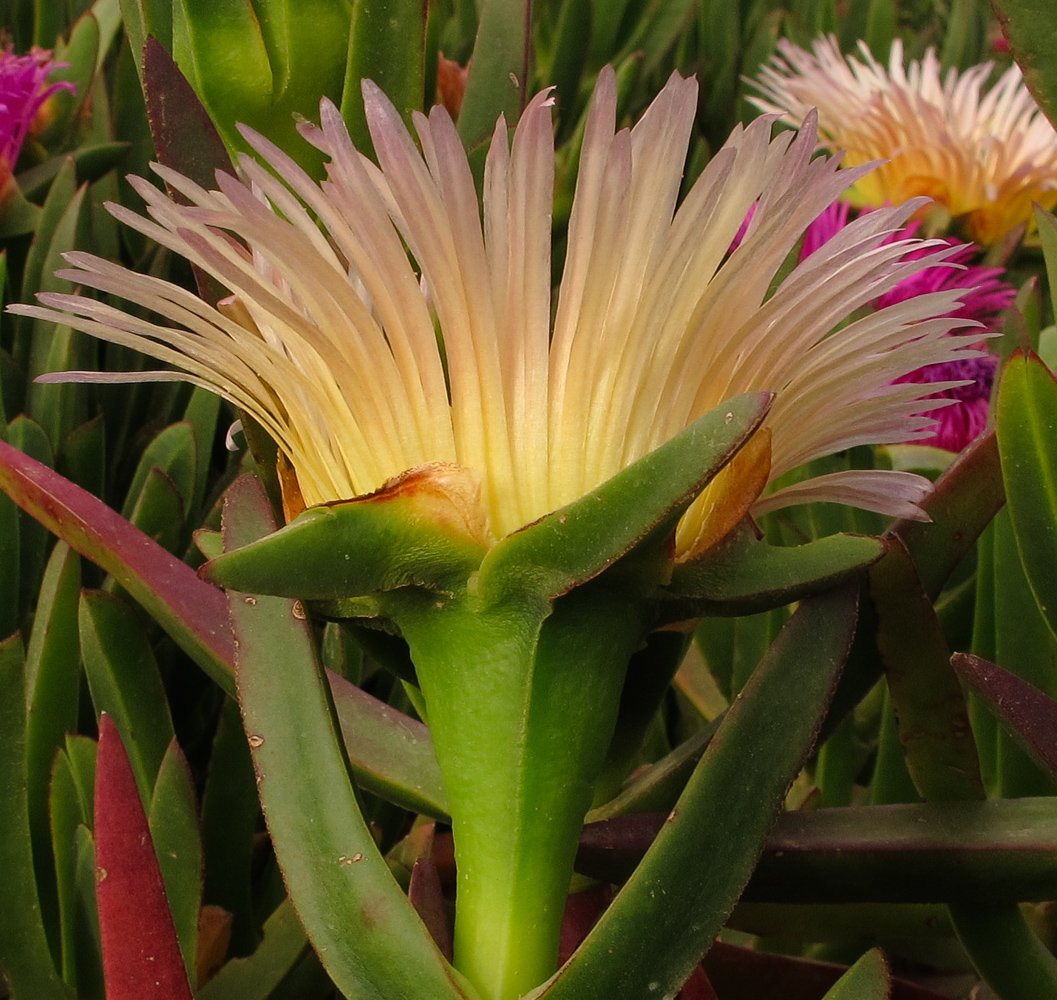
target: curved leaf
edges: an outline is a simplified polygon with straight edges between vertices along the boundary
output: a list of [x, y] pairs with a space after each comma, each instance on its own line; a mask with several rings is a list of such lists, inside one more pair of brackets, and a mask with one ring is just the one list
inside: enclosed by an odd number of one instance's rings
[[[329, 975], [343, 993], [364, 1000], [425, 997], [456, 1000], [467, 995], [389, 870], [358, 807], [341, 741], [334, 728], [329, 693], [319, 666], [307, 621], [286, 598], [252, 597], [231, 590], [229, 597], [232, 619], [238, 637], [237, 664], [241, 707], [273, 846], [296, 910]], [[268, 504], [257, 481], [247, 477], [238, 481], [226, 499], [223, 530], [228, 549], [251, 542], [274, 529]]]
[[885, 542], [875, 538], [842, 534], [829, 536], [798, 546], [772, 546], [757, 538], [749, 525], [743, 522], [734, 532], [706, 551], [704, 557], [679, 564], [667, 589], [677, 610], [671, 612], [679, 619], [704, 615], [739, 616], [772, 609], [800, 599], [810, 593], [827, 589], [866, 569], [884, 554]]
[[657, 996], [673, 995], [712, 941], [748, 879], [784, 795], [812, 745], [850, 645], [855, 625], [856, 593], [846, 588], [804, 601], [730, 709], [663, 828], [637, 869], [573, 957], [535, 996], [556, 1000], [592, 995]]

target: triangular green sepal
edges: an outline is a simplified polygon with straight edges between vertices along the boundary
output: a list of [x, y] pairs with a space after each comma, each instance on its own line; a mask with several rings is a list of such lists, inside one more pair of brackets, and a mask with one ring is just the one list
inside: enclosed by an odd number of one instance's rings
[[769, 409], [772, 394], [760, 392], [742, 394], [714, 408], [666, 443], [582, 497], [509, 535], [491, 549], [480, 566], [477, 590], [485, 604], [498, 603], [516, 592], [553, 598], [598, 575], [669, 519], [673, 522], [755, 432]]
[[313, 600], [334, 600], [363, 596], [412, 584], [441, 589], [468, 576], [479, 564], [486, 548], [473, 521], [477, 511], [475, 490], [465, 469], [437, 465], [411, 471], [370, 496], [309, 508], [280, 531], [208, 562], [199, 571], [204, 578], [220, 586], [245, 592]]
[[677, 565], [665, 594], [671, 599], [661, 613], [672, 621], [703, 616], [740, 616], [776, 608], [830, 588], [864, 570], [879, 559], [886, 550], [885, 542], [877, 538], [844, 534], [830, 536], [798, 546], [786, 547], [772, 546], [759, 539], [746, 521], [700, 558]]

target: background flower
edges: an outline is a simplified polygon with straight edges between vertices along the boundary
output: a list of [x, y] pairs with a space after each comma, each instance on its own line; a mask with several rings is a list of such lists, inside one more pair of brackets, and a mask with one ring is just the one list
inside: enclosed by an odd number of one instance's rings
[[761, 71], [757, 86], [764, 96], [749, 99], [763, 110], [776, 113], [792, 124], [799, 123], [811, 108], [818, 108], [821, 133], [830, 149], [846, 149], [849, 165], [882, 159], [890, 161], [857, 182], [848, 195], [856, 207], [895, 204], [920, 195], [931, 197], [955, 219], [963, 219], [967, 235], [976, 242], [990, 244], [1018, 225], [1030, 221], [1033, 201], [1051, 209], [1057, 201], [1057, 134], [1025, 87], [1019, 67], [1011, 66], [990, 89], [985, 88], [994, 64], [983, 63], [961, 73], [952, 68], [941, 77], [940, 63], [933, 49], [904, 68], [903, 46], [898, 38], [893, 41], [887, 69], [860, 43], [860, 58], [842, 55], [834, 37], [819, 38], [809, 52], [784, 39], [778, 42], [778, 54]]
[[51, 95], [60, 90], [74, 91], [73, 84], [67, 82], [47, 83], [48, 78], [59, 64], [52, 61], [51, 51], [35, 48], [26, 56], [16, 56], [10, 45], [0, 56], [0, 192], [9, 183], [24, 143], [37, 121], [39, 113]]

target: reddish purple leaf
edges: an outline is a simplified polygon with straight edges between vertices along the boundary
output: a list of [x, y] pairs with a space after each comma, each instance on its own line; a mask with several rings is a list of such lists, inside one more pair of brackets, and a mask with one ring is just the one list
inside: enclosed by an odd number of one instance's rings
[[169, 633], [174, 640], [228, 692], [234, 694], [234, 650], [225, 594], [198, 578], [195, 572], [90, 493], [7, 444], [0, 441], [0, 487], [27, 512], [74, 549], [108, 571]]
[[987, 706], [1020, 745], [1039, 765], [1057, 777], [1057, 703], [1033, 685], [990, 662], [973, 655], [958, 653], [953, 656], [951, 662], [955, 671]]
[[440, 875], [436, 865], [431, 858], [425, 856], [417, 858], [412, 870], [408, 893], [409, 899], [433, 938], [439, 949], [449, 962], [452, 958], [452, 944]]
[[114, 722], [105, 714], [101, 717], [95, 788], [94, 818], [96, 854], [96, 887], [103, 955], [107, 1000], [193, 1000], [147, 821], [128, 757]]
[[721, 1000], [708, 978], [702, 966], [698, 965], [694, 969], [679, 993], [679, 1000]]
[[581, 891], [571, 894], [567, 897], [561, 930], [559, 949], [559, 965], [564, 964], [587, 935], [602, 913], [612, 900], [614, 894], [611, 885], [599, 883]]
[[993, 430], [982, 435], [962, 452], [937, 481], [933, 489], [920, 506], [931, 516], [929, 521], [899, 521], [888, 532], [902, 538], [912, 557], [926, 593], [934, 601], [951, 574], [1004, 503], [1005, 497], [996, 438]]
[[[225, 691], [234, 696], [234, 646], [225, 593], [200, 579], [189, 567], [93, 495], [10, 445], [0, 441], [0, 489], [59, 538], [109, 573]], [[429, 737], [425, 727], [331, 673], [332, 689], [342, 726], [357, 756], [349, 758], [369, 789], [379, 790], [405, 776], [409, 767], [420, 764]], [[418, 748], [420, 753], [400, 758], [401, 746]], [[391, 742], [383, 738], [390, 729], [395, 735]], [[419, 807], [435, 799], [435, 795], [420, 801]]]
[[[191, 85], [163, 45], [152, 36], [148, 36], [143, 53], [143, 84], [149, 122], [158, 158], [162, 164], [178, 171], [208, 190], [216, 187], [215, 170], [231, 171], [231, 159], [216, 126]], [[193, 268], [199, 295], [211, 305], [229, 294], [228, 289], [198, 267]], [[181, 202], [187, 201], [169, 188], [170, 196]]]
[[[819, 1000], [847, 970], [845, 966], [759, 952], [717, 941], [706, 955], [703, 965], [717, 994], [725, 1000], [756, 1000], [763, 997], [780, 997], [784, 1000]], [[893, 979], [890, 1000], [945, 1000], [942, 996], [904, 980]]]

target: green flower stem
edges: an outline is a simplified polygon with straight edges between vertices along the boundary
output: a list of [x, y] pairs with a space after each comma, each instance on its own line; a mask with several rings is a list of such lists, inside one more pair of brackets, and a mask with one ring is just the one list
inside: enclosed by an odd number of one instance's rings
[[549, 603], [529, 596], [484, 608], [473, 593], [449, 597], [417, 591], [396, 592], [387, 599], [388, 611], [408, 640], [428, 707], [431, 727], [452, 816], [458, 876], [454, 964], [489, 1000], [512, 1000], [540, 984], [555, 972], [561, 923], [580, 830], [613, 732], [627, 660], [645, 635], [645, 618], [634, 597], [597, 580]]

